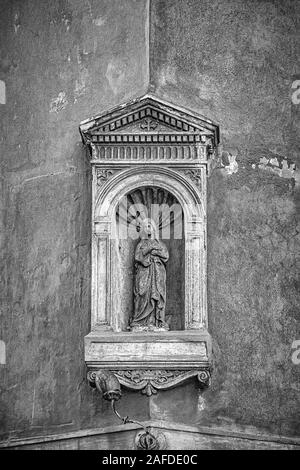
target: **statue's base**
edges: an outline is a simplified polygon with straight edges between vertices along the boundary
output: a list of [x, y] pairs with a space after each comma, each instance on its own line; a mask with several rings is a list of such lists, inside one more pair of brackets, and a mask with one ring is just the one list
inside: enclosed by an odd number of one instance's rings
[[201, 386], [209, 385], [210, 377], [211, 340], [208, 332], [204, 329], [199, 330], [144, 332], [130, 332], [94, 331], [85, 337], [85, 359], [88, 369], [88, 379], [92, 385], [95, 380], [97, 369], [108, 369], [115, 374], [121, 384], [130, 390], [139, 390], [149, 396], [159, 390], [171, 388], [193, 377], [197, 377]]
[[164, 332], [169, 331], [169, 327], [168, 326], [164, 327], [157, 327], [152, 325], [150, 326], [133, 326], [128, 328], [129, 331], [134, 332]]
[[171, 368], [181, 368], [185, 369], [198, 368], [200, 364], [208, 366], [211, 355], [211, 341], [207, 329], [174, 331], [163, 331], [141, 331], [119, 332], [95, 330], [85, 337], [85, 359], [88, 369], [106, 368], [110, 369]]

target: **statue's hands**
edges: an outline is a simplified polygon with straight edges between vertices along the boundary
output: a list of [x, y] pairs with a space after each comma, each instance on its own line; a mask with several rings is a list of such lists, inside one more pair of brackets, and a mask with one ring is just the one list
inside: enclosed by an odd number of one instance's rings
[[146, 256], [149, 254], [151, 254], [154, 248], [150, 247], [152, 248], [146, 248], [143, 250], [142, 251], [143, 255]]
[[162, 251], [162, 248], [159, 243], [158, 244], [156, 241], [155, 246], [154, 245], [151, 249], [152, 252], [158, 252]]
[[154, 255], [159, 255], [162, 249], [160, 248], [154, 248], [151, 250], [151, 254]]
[[144, 256], [149, 255], [147, 254], [156, 255], [160, 255], [161, 251], [162, 251], [162, 247], [157, 243], [153, 246], [146, 248], [142, 251]]

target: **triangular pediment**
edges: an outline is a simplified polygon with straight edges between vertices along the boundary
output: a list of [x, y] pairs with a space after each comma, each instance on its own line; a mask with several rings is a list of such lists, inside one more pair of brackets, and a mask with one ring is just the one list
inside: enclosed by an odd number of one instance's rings
[[217, 146], [219, 139], [219, 131], [218, 126], [211, 121], [198, 114], [184, 108], [178, 107], [149, 95], [146, 95], [138, 99], [117, 107], [90, 119], [83, 121], [80, 126], [80, 130], [83, 137], [84, 141], [88, 141], [95, 136], [111, 134], [117, 135], [128, 134], [194, 134], [209, 135]]
[[98, 134], [106, 133], [115, 134], [135, 134], [144, 133], [146, 134], [164, 133], [168, 134], [173, 133], [179, 133], [184, 131], [193, 133], [197, 130], [193, 127], [186, 125], [184, 130], [181, 122], [172, 122], [168, 115], [161, 113], [157, 113], [156, 110], [150, 107], [146, 107], [146, 108], [117, 120], [113, 120], [93, 130], [93, 133]]

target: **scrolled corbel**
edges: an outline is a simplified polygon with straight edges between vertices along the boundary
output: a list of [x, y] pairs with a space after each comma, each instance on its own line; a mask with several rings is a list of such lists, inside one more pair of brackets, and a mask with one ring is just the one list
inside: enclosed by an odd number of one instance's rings
[[211, 373], [209, 369], [205, 370], [201, 370], [197, 375], [197, 378], [199, 382], [201, 388], [203, 389], [209, 387], [211, 383]]
[[110, 371], [105, 370], [89, 371], [87, 377], [91, 386], [96, 388], [102, 395], [105, 400], [110, 401], [113, 413], [121, 420], [123, 424], [133, 423], [143, 428], [143, 432], [139, 434], [136, 443], [138, 449], [161, 449], [164, 442], [164, 436], [160, 432], [157, 436], [151, 432], [149, 426], [144, 426], [144, 424], [129, 418], [129, 416], [121, 416], [115, 407], [115, 402], [121, 398], [121, 385], [115, 374]]

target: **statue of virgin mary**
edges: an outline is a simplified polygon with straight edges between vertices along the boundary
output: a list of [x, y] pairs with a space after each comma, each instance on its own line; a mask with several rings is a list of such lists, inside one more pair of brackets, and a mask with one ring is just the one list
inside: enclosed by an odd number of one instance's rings
[[150, 218], [143, 221], [140, 234], [140, 240], [136, 246], [135, 255], [135, 270], [134, 293], [134, 312], [130, 327], [132, 331], [167, 331], [169, 327], [165, 320], [166, 288], [166, 270], [165, 266], [168, 260], [169, 256], [167, 248], [163, 242], [159, 240], [155, 224]]

